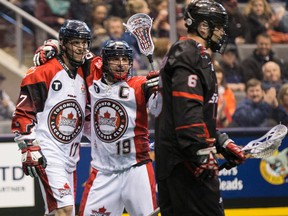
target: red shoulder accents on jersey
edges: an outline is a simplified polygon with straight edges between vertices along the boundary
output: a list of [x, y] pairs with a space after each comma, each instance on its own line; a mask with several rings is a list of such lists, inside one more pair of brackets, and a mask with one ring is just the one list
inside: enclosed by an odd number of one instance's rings
[[58, 71], [62, 70], [62, 68], [60, 64], [57, 60], [58, 59], [54, 58], [50, 60], [50, 61], [43, 65], [36, 67], [31, 67], [27, 72], [24, 77], [22, 81], [21, 86], [24, 86], [42, 82], [43, 83], [45, 83], [47, 88], [49, 87], [51, 79], [53, 78]]
[[189, 99], [195, 99], [200, 101], [203, 102], [203, 96], [198, 95], [196, 94], [192, 94], [185, 92], [173, 91], [172, 94], [174, 97], [183, 97]]
[[90, 86], [93, 84], [93, 80], [97, 80], [101, 79], [103, 74], [102, 69], [102, 58], [98, 57], [94, 57], [90, 62], [90, 72], [86, 79], [87, 85]]
[[100, 57], [95, 57], [95, 59], [94, 57], [92, 61], [93, 63], [96, 67], [97, 68], [99, 69], [102, 68], [103, 62], [102, 63], [102, 58]]

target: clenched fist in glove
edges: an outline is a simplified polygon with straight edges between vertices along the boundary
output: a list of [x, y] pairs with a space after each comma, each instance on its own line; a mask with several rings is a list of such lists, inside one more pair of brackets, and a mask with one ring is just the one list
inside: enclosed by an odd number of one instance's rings
[[36, 51], [33, 58], [33, 62], [35, 66], [38, 66], [44, 64], [49, 60], [53, 58], [54, 56], [58, 54], [60, 49], [59, 47], [59, 43], [58, 41], [53, 39], [49, 39], [44, 42], [44, 45], [40, 46]]
[[22, 168], [25, 174], [25, 175], [29, 175], [32, 177], [37, 177], [44, 174], [47, 163], [45, 156], [42, 154], [41, 149], [36, 140], [25, 140], [20, 142], [19, 141], [18, 145], [21, 150], [22, 154]]
[[209, 146], [208, 148], [201, 149], [197, 151], [196, 156], [197, 154], [197, 160], [194, 162], [190, 162], [186, 163], [186, 164], [188, 168], [196, 177], [202, 179], [200, 180], [211, 179], [217, 176], [218, 176], [219, 168], [218, 163], [215, 157], [214, 156], [217, 151], [216, 152], [216, 147], [213, 146], [214, 143], [215, 139], [213, 139], [214, 141], [210, 142], [208, 142]]
[[240, 147], [234, 143], [235, 142], [231, 139], [229, 137], [226, 133], [222, 133], [218, 131], [217, 134], [217, 146], [219, 147], [218, 151], [224, 156], [228, 163], [228, 166], [226, 166], [226, 169], [229, 169], [244, 162], [246, 158], [244, 153]]
[[156, 91], [158, 89], [159, 77], [159, 71], [150, 71], [147, 75], [146, 77], [147, 81], [145, 82], [145, 86], [144, 88], [148, 89], [152, 89]]

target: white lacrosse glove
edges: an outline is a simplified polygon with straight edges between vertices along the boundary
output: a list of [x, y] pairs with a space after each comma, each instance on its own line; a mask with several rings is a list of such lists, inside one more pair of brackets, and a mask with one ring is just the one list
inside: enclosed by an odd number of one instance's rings
[[49, 60], [53, 58], [54, 56], [58, 54], [60, 49], [58, 40], [53, 39], [49, 39], [45, 41], [44, 44], [37, 49], [34, 55], [33, 60], [34, 65], [37, 66], [44, 64]]
[[22, 168], [25, 175], [29, 175], [32, 177], [37, 177], [45, 174], [45, 169], [47, 165], [47, 161], [44, 155], [42, 154], [41, 149], [36, 140], [25, 140], [18, 143], [19, 148], [21, 149], [22, 157], [21, 162], [22, 160]]

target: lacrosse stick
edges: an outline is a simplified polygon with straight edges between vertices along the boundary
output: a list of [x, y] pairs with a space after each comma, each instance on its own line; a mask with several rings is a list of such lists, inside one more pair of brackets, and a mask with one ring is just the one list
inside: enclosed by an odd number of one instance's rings
[[149, 216], [158, 216], [158, 215], [160, 212], [160, 208], [158, 208], [160, 207], [156, 208], [153, 212], [148, 215]]
[[[278, 149], [281, 144], [287, 133], [287, 127], [284, 125], [280, 124], [275, 126], [266, 133], [266, 134], [259, 138], [255, 140], [250, 141], [247, 145], [245, 145], [242, 149], [247, 158], [266, 158], [272, 156], [277, 149]], [[225, 166], [229, 164], [229, 162], [226, 162], [220, 166], [219, 170], [220, 170], [226, 167]]]
[[132, 34], [136, 39], [141, 53], [145, 55], [148, 59], [152, 69], [154, 71], [153, 59], [154, 45], [153, 41], [151, 37], [151, 33], [152, 21], [151, 17], [146, 14], [141, 13], [137, 13], [132, 16], [128, 19], [127, 24], [123, 23], [123, 24], [126, 28], [126, 30]]

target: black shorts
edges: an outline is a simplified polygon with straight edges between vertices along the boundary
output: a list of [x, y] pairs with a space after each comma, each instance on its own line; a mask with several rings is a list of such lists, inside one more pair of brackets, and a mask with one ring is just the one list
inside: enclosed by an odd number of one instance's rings
[[224, 212], [222, 200], [222, 197], [220, 196], [219, 179], [217, 178], [201, 181], [197, 178], [181, 163], [174, 167], [173, 171], [169, 177], [163, 180], [158, 181], [158, 193], [159, 205], [161, 212], [161, 216], [224, 216]]

